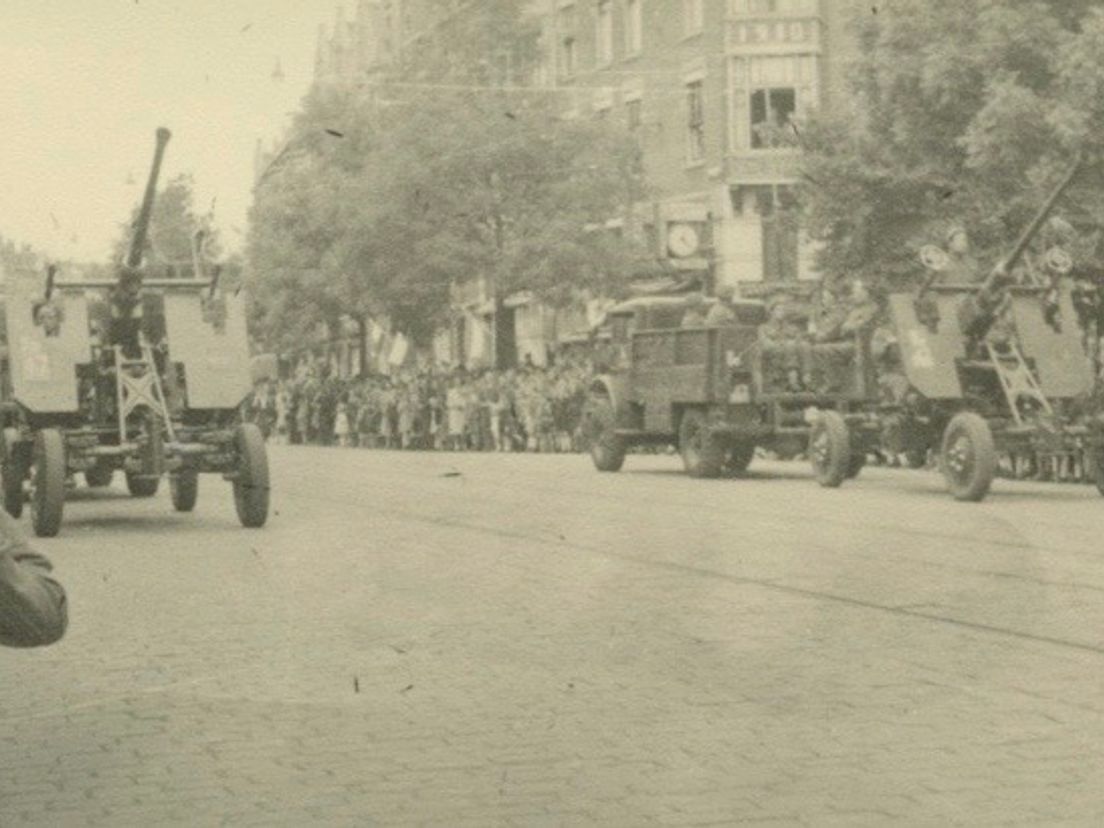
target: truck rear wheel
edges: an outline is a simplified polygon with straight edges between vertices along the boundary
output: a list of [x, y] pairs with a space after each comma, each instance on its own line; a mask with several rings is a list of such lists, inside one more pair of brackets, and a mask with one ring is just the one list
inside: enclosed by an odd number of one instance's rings
[[587, 413], [587, 434], [589, 441], [591, 458], [597, 470], [604, 472], [615, 472], [621, 470], [626, 454], [626, 447], [624, 439], [615, 433], [615, 412], [609, 397], [604, 394], [595, 394], [589, 402]]
[[33, 446], [31, 512], [32, 527], [37, 537], [52, 537], [58, 534], [61, 524], [66, 490], [67, 466], [64, 438], [57, 429], [46, 429], [36, 434]]
[[988, 492], [995, 474], [997, 465], [997, 455], [991, 429], [985, 419], [973, 412], [961, 412], [953, 417], [945, 430], [941, 450], [941, 467], [950, 492], [957, 500], [975, 502], [982, 500]]
[[259, 428], [255, 424], [247, 423], [237, 427], [236, 442], [239, 458], [237, 474], [233, 482], [233, 488], [236, 510], [242, 525], [247, 528], [260, 528], [266, 523], [270, 497], [268, 464], [264, 438]]
[[3, 462], [0, 468], [0, 476], [2, 480], [4, 508], [11, 517], [18, 519], [22, 515], [24, 503], [24, 493], [23, 482], [26, 475], [26, 469], [24, 463], [17, 457], [16, 446], [19, 440], [19, 432], [13, 428], [7, 428], [3, 430], [4, 452]]
[[183, 470], [170, 477], [170, 493], [174, 509], [179, 512], [191, 512], [196, 505], [198, 494], [198, 483], [199, 477], [197, 472], [193, 470]]
[[832, 488], [840, 486], [849, 474], [852, 462], [849, 430], [842, 416], [836, 411], [827, 410], [821, 412], [811, 430], [809, 444], [809, 452], [814, 472], [821, 486]]
[[719, 476], [724, 468], [726, 457], [726, 446], [710, 429], [704, 412], [696, 410], [688, 410], [682, 417], [679, 430], [679, 445], [686, 471], [691, 477], [706, 478], [714, 478]]

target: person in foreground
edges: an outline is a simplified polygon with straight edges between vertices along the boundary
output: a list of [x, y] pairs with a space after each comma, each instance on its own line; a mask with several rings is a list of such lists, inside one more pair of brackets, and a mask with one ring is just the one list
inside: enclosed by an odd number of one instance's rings
[[67, 601], [64, 589], [49, 575], [53, 567], [45, 557], [33, 551], [21, 534], [14, 520], [0, 508], [0, 645], [15, 647], [33, 647], [44, 646], [57, 642], [64, 634], [68, 624]]

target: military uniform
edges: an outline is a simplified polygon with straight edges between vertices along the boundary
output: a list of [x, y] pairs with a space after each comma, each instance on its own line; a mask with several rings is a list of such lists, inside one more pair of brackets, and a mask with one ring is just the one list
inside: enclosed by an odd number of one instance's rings
[[67, 602], [64, 590], [49, 574], [52, 569], [50, 562], [44, 557], [34, 552], [22, 537], [13, 519], [0, 509], [0, 644], [12, 647], [32, 647], [48, 645], [60, 639], [67, 628]]
[[773, 310], [770, 318], [760, 329], [760, 340], [763, 356], [763, 380], [771, 391], [799, 391], [811, 384], [812, 356], [811, 346], [800, 329], [791, 318], [784, 305], [778, 304]]

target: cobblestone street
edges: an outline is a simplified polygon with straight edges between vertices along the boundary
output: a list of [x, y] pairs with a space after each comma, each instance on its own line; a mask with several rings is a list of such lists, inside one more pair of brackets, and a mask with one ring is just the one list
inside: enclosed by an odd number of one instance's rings
[[59, 539], [38, 541], [71, 596], [71, 628], [62, 644], [39, 652], [5, 651], [0, 703], [0, 825], [574, 825], [841, 824], [1101, 824], [1104, 820], [1104, 506], [1094, 488], [999, 482], [986, 504], [956, 504], [935, 474], [871, 469], [839, 491], [818, 489], [802, 464], [755, 463], [747, 480], [688, 480], [672, 456], [631, 456], [621, 474], [600, 476], [585, 457], [377, 452], [273, 447], [274, 514], [266, 530], [239, 529], [227, 484], [205, 477], [195, 515], [175, 515], [164, 492], [151, 501], [77, 491]]

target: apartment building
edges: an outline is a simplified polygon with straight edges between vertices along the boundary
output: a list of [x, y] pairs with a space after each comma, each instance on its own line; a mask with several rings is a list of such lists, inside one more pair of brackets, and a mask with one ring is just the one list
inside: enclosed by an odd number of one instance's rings
[[737, 285], [745, 296], [816, 281], [813, 250], [798, 222], [794, 191], [799, 169], [801, 122], [816, 108], [848, 106], [845, 79], [855, 51], [846, 25], [850, 16], [868, 8], [850, 0], [549, 0], [544, 27], [545, 81], [563, 90], [568, 112], [580, 117], [619, 117], [637, 133], [655, 203], [641, 206], [639, 222], [655, 250], [678, 268], [698, 273], [712, 260], [716, 282]]

